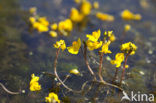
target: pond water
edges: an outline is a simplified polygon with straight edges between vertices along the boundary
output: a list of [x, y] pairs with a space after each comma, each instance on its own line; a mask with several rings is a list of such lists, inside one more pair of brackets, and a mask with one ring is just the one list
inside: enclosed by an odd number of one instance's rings
[[[69, 44], [70, 44], [79, 37], [84, 40], [86, 39], [85, 34], [88, 34], [95, 30], [100, 29], [103, 31], [106, 30], [113, 30], [114, 33], [117, 39], [111, 46], [110, 48], [113, 53], [112, 55], [107, 55], [113, 58], [116, 53], [120, 51], [119, 47], [120, 43], [120, 38], [125, 24], [129, 24], [132, 26], [132, 30], [128, 32], [123, 42], [133, 41], [138, 47], [138, 49], [135, 55], [129, 57], [128, 62], [130, 68], [126, 70], [127, 78], [123, 87], [127, 92], [134, 91], [136, 92], [139, 91], [142, 93], [151, 93], [156, 95], [156, 45], [156, 4], [155, 0], [98, 0], [100, 7], [97, 11], [105, 12], [111, 14], [115, 16], [115, 21], [110, 23], [111, 22], [102, 22], [94, 17], [89, 15], [88, 22], [85, 27], [79, 29], [78, 25], [72, 32], [70, 36], [66, 37], [62, 36], [55, 38], [50, 37], [47, 33], [39, 33], [34, 30], [30, 30], [29, 19], [30, 15], [29, 12], [29, 8], [35, 6], [39, 15], [47, 17], [49, 21], [53, 21], [58, 22], [68, 17], [71, 7], [78, 7], [73, 0], [0, 0], [0, 67], [0, 83], [4, 84], [9, 90], [14, 91], [25, 90], [25, 94], [15, 95], [11, 95], [7, 93], [0, 87], [0, 103], [44, 103], [44, 99], [48, 94], [49, 91], [53, 91], [52, 89], [54, 80], [48, 76], [43, 74], [43, 72], [53, 73], [53, 65], [56, 49], [52, 47], [56, 40], [64, 39]], [[57, 66], [59, 75], [63, 78], [71, 68], [78, 68], [84, 76], [77, 76], [73, 75], [67, 82], [67, 84], [74, 89], [79, 90], [81, 86], [85, 81], [91, 79], [88, 75], [88, 71], [82, 54], [74, 55], [69, 54], [66, 50], [60, 54], [58, 62], [60, 64]], [[62, 87], [58, 95], [60, 99], [64, 100], [65, 103], [120, 103], [120, 99], [117, 94], [113, 94], [105, 95], [108, 89], [104, 87], [103, 92], [98, 94], [98, 100], [95, 95], [96, 95], [97, 86], [95, 86], [92, 91], [87, 94], [85, 98], [81, 95], [71, 93]], [[34, 73], [41, 78], [41, 84], [43, 84], [43, 91], [35, 93], [29, 90], [29, 83], [31, 79], [31, 74]], [[139, 13], [143, 16], [141, 21], [123, 21], [120, 16], [120, 14], [124, 9], [128, 9], [135, 13]], [[103, 73], [104, 78], [109, 82], [114, 74], [115, 70], [115, 66], [112, 66], [109, 61], [104, 58], [104, 62], [103, 64], [106, 69]], [[90, 63], [94, 70], [97, 71], [98, 65], [90, 58]], [[97, 53], [92, 52], [88, 54], [98, 61]], [[95, 0], [91, 0], [92, 3]]]

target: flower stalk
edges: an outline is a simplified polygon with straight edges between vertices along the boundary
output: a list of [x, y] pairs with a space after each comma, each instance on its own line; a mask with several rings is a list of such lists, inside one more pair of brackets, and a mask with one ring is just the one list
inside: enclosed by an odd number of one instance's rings
[[125, 72], [127, 61], [128, 57], [131, 53], [131, 51], [126, 55], [124, 63], [122, 70], [122, 74], [120, 80], [120, 86], [121, 86], [123, 79], [124, 81], [125, 76]]
[[96, 79], [96, 77], [92, 69], [91, 68], [87, 59], [87, 46], [85, 42], [83, 42], [84, 44], [84, 53], [83, 53], [86, 65], [87, 65], [87, 67], [91, 74], [94, 78], [95, 81]]
[[103, 53], [98, 54], [100, 55], [100, 60], [99, 64], [100, 62], [99, 66], [99, 70], [98, 74], [101, 81], [104, 81], [102, 75], [102, 69], [103, 57]]

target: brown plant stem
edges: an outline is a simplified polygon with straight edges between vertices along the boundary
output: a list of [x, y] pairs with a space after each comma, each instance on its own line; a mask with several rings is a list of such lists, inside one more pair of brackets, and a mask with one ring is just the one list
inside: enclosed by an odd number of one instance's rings
[[124, 81], [125, 75], [125, 70], [126, 68], [125, 67], [127, 63], [128, 56], [130, 55], [131, 51], [126, 55], [125, 59], [122, 71], [122, 74], [120, 80], [120, 86], [121, 86], [123, 79]]
[[118, 73], [119, 69], [120, 68], [116, 68], [114, 77], [112, 81], [114, 83], [117, 78]]
[[87, 67], [91, 74], [94, 78], [95, 81], [96, 79], [96, 77], [92, 69], [91, 68], [87, 59], [87, 47], [85, 41], [84, 43], [84, 53], [83, 53], [86, 65], [87, 65]]
[[3, 90], [9, 94], [14, 95], [20, 94], [20, 92], [13, 92], [9, 90], [1, 83], [0, 82], [0, 86], [4, 89]]
[[103, 57], [103, 53], [98, 54], [100, 55], [99, 70], [98, 74], [101, 81], [104, 81], [102, 75], [102, 69]]
[[76, 91], [70, 88], [66, 85], [64, 83], [60, 78], [57, 73], [57, 67], [56, 69], [57, 65], [58, 60], [57, 62], [58, 58], [58, 57], [60, 50], [60, 48], [58, 48], [56, 52], [56, 56], [54, 62], [54, 73], [56, 77], [63, 86], [70, 91], [78, 93], [80, 93], [80, 91]]
[[112, 87], [119, 89], [120, 91], [124, 91], [122, 88], [116, 85], [109, 83], [105, 81], [94, 81], [92, 82], [98, 83]]
[[[58, 48], [56, 52], [56, 56], [54, 62], [54, 73], [59, 82], [67, 89], [72, 92], [77, 93], [83, 93], [85, 89], [85, 87], [89, 82], [89, 81], [87, 81], [82, 85], [81, 90], [77, 91], [78, 90], [74, 90], [70, 88], [65, 84], [64, 83], [60, 78], [58, 74], [57, 73], [57, 67], [56, 69], [57, 65], [58, 60], [57, 62], [60, 50], [60, 48]], [[91, 80], [90, 82], [103, 84], [104, 85], [110, 86], [116, 88], [117, 88], [122, 91], [124, 90], [120, 87], [116, 85], [109, 83], [107, 83], [107, 82], [103, 80], [104, 81], [97, 81], [96, 78], [92, 81]], [[90, 89], [89, 87], [87, 91], [91, 89], [92, 87], [91, 85]], [[93, 73], [94, 75], [94, 72]]]

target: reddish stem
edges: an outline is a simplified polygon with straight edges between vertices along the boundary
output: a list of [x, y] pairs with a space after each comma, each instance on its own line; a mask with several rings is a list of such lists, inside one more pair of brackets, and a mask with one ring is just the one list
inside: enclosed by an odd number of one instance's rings
[[126, 55], [125, 60], [122, 71], [122, 75], [120, 81], [120, 86], [121, 86], [123, 79], [124, 81], [125, 74], [125, 70], [126, 68], [125, 67], [127, 62], [128, 56], [129, 56], [131, 52], [130, 52]]
[[70, 91], [71, 91], [75, 92], [80, 93], [80, 91], [75, 91], [70, 88], [66, 85], [64, 83], [60, 78], [58, 74], [57, 73], [57, 67], [56, 69], [57, 65], [58, 60], [57, 62], [60, 50], [60, 48], [58, 48], [56, 52], [56, 55], [54, 63], [54, 71], [55, 75], [58, 80], [64, 87]]
[[118, 73], [119, 69], [120, 68], [116, 68], [115, 74], [113, 79], [112, 82], [114, 83], [117, 78]]
[[87, 59], [87, 47], [85, 41], [84, 43], [84, 53], [83, 53], [86, 65], [87, 65], [87, 67], [91, 74], [94, 78], [95, 81], [96, 79], [96, 77], [92, 69], [91, 68]]
[[104, 81], [102, 75], [102, 69], [103, 57], [103, 53], [100, 53], [100, 60], [99, 64], [100, 62], [99, 66], [99, 70], [98, 74], [101, 81]]

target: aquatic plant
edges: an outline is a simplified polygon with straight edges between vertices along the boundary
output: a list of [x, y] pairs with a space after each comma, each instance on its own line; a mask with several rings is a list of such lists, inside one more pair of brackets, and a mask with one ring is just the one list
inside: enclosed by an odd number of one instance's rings
[[57, 94], [56, 94], [52, 92], [50, 93], [49, 93], [48, 97], [45, 97], [45, 102], [52, 103], [57, 103], [55, 102], [60, 103], [60, 101]]
[[[53, 74], [57, 80], [57, 82], [56, 86], [62, 86], [68, 90], [68, 91], [76, 93], [81, 93], [85, 95], [86, 90], [85, 89], [86, 85], [90, 85], [93, 83], [99, 84], [100, 85], [118, 89], [120, 91], [125, 91], [122, 87], [122, 81], [124, 80], [125, 74], [125, 69], [129, 67], [127, 64], [127, 60], [130, 55], [134, 55], [137, 48], [137, 46], [131, 42], [125, 43], [120, 46], [120, 52], [115, 55], [115, 59], [110, 61], [112, 65], [116, 65], [116, 71], [112, 82], [107, 81], [107, 80], [103, 75], [103, 62], [104, 56], [113, 53], [113, 52], [110, 47], [111, 43], [115, 41], [117, 39], [116, 38], [112, 30], [110, 31], [105, 31], [102, 33], [100, 29], [95, 31], [94, 31], [90, 34], [86, 34], [87, 41], [85, 38], [84, 40], [79, 38], [78, 39], [77, 41], [73, 41], [69, 47], [69, 43], [65, 43], [65, 40], [60, 40], [53, 44], [54, 48], [56, 48], [56, 56], [54, 62], [54, 74]], [[97, 18], [103, 21], [109, 21], [113, 22], [116, 18], [114, 16], [106, 13], [103, 13], [99, 11], [92, 13], [92, 9], [98, 9], [99, 7], [99, 3], [95, 1], [92, 5], [89, 1], [85, 0], [75, 0], [75, 1], [79, 7], [79, 8], [72, 7], [68, 18], [58, 22], [58, 23], [54, 22], [50, 24], [47, 20], [46, 17], [42, 17], [38, 16], [36, 12], [36, 8], [31, 8], [29, 12], [35, 16], [30, 17], [29, 20], [32, 25], [32, 27], [39, 31], [40, 32], [46, 32], [48, 31], [51, 37], [58, 37], [58, 34], [65, 35], [63, 36], [68, 36], [73, 30], [74, 29], [74, 25], [81, 24], [89, 15], [93, 15]], [[83, 56], [87, 67], [89, 72], [92, 77], [83, 84], [80, 90], [75, 90], [70, 87], [66, 84], [66, 80], [71, 77], [68, 73], [65, 77], [63, 81], [58, 74], [57, 66], [58, 64], [58, 58], [60, 54], [60, 50], [65, 51], [66, 49], [67, 47], [67, 51], [71, 54], [76, 55], [81, 52]], [[96, 51], [99, 58], [99, 63], [97, 71], [93, 70], [89, 63], [87, 54], [89, 49], [89, 53], [90, 52]], [[134, 14], [128, 10], [124, 10], [121, 14], [122, 19], [127, 20], [140, 20], [142, 15], [138, 14]], [[44, 98], [46, 102], [58, 102], [62, 101], [58, 99], [58, 95], [56, 94], [59, 92], [51, 92], [53, 93], [49, 93], [49, 96]], [[80, 72], [77, 68], [74, 68], [68, 72], [71, 74], [76, 75], [81, 75], [81, 70]], [[116, 78], [119, 74], [118, 75], [119, 68], [122, 68], [122, 72], [120, 80], [120, 82], [115, 82]], [[128, 23], [124, 27], [124, 32], [126, 32], [130, 31], [131, 27]], [[31, 89], [32, 91], [38, 90], [40, 89]], [[93, 88], [91, 85], [90, 89]]]
[[30, 91], [37, 91], [41, 90], [41, 86], [38, 81], [39, 81], [39, 77], [34, 75], [33, 73], [31, 76], [32, 78], [30, 82]]

